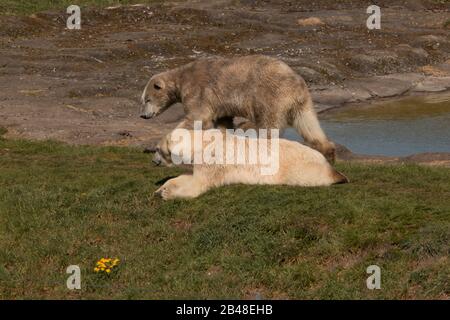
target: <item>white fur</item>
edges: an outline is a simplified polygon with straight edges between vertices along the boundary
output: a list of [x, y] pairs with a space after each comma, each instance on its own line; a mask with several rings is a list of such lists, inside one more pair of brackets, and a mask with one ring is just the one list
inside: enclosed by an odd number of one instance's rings
[[[169, 180], [160, 188], [155, 192], [162, 196], [164, 200], [176, 198], [194, 198], [214, 187], [233, 184], [288, 185], [292, 185], [309, 187], [316, 186], [329, 186], [335, 183], [346, 182], [345, 177], [334, 169], [327, 161], [321, 153], [309, 147], [296, 142], [283, 139], [279, 139], [279, 164], [278, 169], [273, 175], [265, 175], [261, 174], [261, 167], [268, 165], [259, 163], [251, 164], [248, 161], [248, 156], [245, 157], [246, 161], [244, 164], [194, 164], [193, 169], [193, 175], [182, 175], [176, 178]], [[223, 144], [225, 149], [227, 144], [232, 143], [231, 139], [245, 139], [248, 148], [249, 138], [244, 138], [233, 135], [223, 135], [224, 139]], [[170, 139], [170, 135], [167, 135], [167, 146], [169, 153], [172, 146]], [[272, 144], [268, 143], [269, 149]]]

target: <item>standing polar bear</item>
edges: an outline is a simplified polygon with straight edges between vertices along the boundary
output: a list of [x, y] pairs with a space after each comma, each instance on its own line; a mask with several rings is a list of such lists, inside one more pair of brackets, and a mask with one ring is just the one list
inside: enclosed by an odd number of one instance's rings
[[[305, 186], [329, 186], [333, 184], [347, 183], [348, 179], [332, 167], [321, 153], [297, 142], [284, 139], [273, 139], [253, 138], [241, 135], [227, 134], [220, 130], [195, 130], [175, 129], [171, 134], [167, 135], [159, 144], [156, 151], [158, 156], [169, 166], [175, 158], [176, 164], [185, 163], [193, 164], [193, 175], [183, 174], [166, 182], [154, 193], [166, 200], [177, 198], [195, 198], [213, 188], [225, 185], [236, 184], [284, 185]], [[188, 131], [188, 139], [181, 139], [177, 131]], [[254, 154], [264, 155], [252, 160]], [[200, 142], [196, 145], [197, 136], [201, 135]], [[251, 153], [251, 149], [256, 147], [259, 151]], [[210, 161], [206, 160], [208, 155], [211, 155]], [[265, 151], [261, 153], [263, 146]], [[242, 148], [240, 153], [238, 148]]]
[[201, 59], [169, 71], [154, 75], [147, 84], [142, 95], [143, 107], [141, 117], [147, 119], [156, 116], [178, 101], [182, 103], [187, 117], [177, 127], [192, 128], [193, 121], [202, 121], [204, 129], [212, 128], [220, 122], [225, 123], [230, 127], [234, 117], [241, 117], [247, 120], [240, 128], [246, 129], [251, 128], [278, 129], [282, 130], [290, 126], [296, 128], [308, 145], [322, 153], [330, 162], [334, 162], [335, 156], [335, 145], [329, 141], [320, 126], [309, 91], [303, 78], [297, 74], [285, 63], [277, 59], [260, 55], [254, 55], [227, 59], [223, 58], [209, 58]]

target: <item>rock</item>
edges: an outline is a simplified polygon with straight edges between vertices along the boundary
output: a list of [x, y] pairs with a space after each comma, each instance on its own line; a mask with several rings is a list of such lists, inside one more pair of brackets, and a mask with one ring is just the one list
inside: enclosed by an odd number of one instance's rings
[[314, 100], [313, 103], [314, 101], [314, 107], [317, 113], [320, 113], [333, 108], [336, 107], [333, 105], [329, 105], [318, 103], [317, 104]]
[[326, 90], [317, 91], [313, 91], [312, 94], [313, 101], [319, 104], [337, 106], [350, 101], [353, 97], [350, 91], [346, 89], [340, 88], [335, 88], [331, 88]]
[[419, 70], [425, 74], [425, 75], [439, 77], [443, 77], [449, 75], [450, 75], [449, 71], [443, 70], [435, 66], [427, 65], [422, 67]]
[[353, 158], [353, 153], [350, 149], [343, 145], [339, 144], [335, 144], [336, 146], [336, 154], [338, 159], [343, 160], [349, 160]]
[[445, 38], [435, 35], [422, 35], [424, 36], [420, 36], [414, 40], [416, 41], [412, 42], [416, 45], [430, 45], [444, 41], [445, 41]]
[[447, 50], [450, 48], [450, 41], [446, 38], [442, 36], [430, 35], [424, 35], [424, 36], [417, 37], [413, 43], [413, 45], [417, 47], [418, 46], [429, 49], [436, 50], [440, 49]]
[[326, 24], [320, 19], [316, 17], [311, 17], [309, 18], [303, 19], [299, 19], [297, 20], [297, 24], [301, 26], [318, 26]]
[[376, 50], [368, 54], [357, 54], [353, 56], [348, 59], [348, 63], [349, 67], [356, 71], [373, 74], [380, 73], [388, 73], [394, 69], [396, 69], [400, 64], [397, 53], [385, 51]]
[[401, 161], [409, 163], [422, 163], [426, 164], [431, 165], [450, 166], [450, 153], [418, 153], [420, 154], [416, 154], [409, 156], [400, 158]]
[[367, 90], [359, 86], [349, 86], [351, 87], [347, 87], [348, 91], [351, 93], [352, 97], [348, 102], [353, 102], [364, 101], [369, 99], [373, 97], [372, 96], [371, 93]]
[[296, 70], [296, 72], [304, 78], [306, 82], [311, 83], [318, 83], [323, 78], [321, 74], [315, 70], [311, 68], [307, 67], [297, 67]]
[[407, 44], [402, 44], [393, 49], [395, 50], [395, 51], [400, 57], [405, 58], [413, 62], [421, 64], [427, 63], [429, 55], [427, 51], [422, 48], [414, 48]]
[[341, 82], [341, 81], [345, 80], [345, 76], [343, 74], [334, 64], [324, 61], [320, 61], [320, 62], [317, 66], [320, 70], [320, 72], [326, 75], [329, 80]]
[[132, 133], [131, 132], [126, 130], [121, 130], [123, 131], [119, 131], [118, 134], [119, 135], [125, 137], [133, 137]]
[[421, 0], [409, 0], [404, 2], [405, 7], [411, 10], [417, 11], [420, 10], [424, 10], [425, 8]]
[[392, 74], [384, 76], [383, 77], [385, 78], [409, 82], [411, 85], [412, 86], [418, 83], [423, 80], [424, 76], [419, 73], [416, 73], [412, 72], [410, 73], [406, 73]]
[[243, 39], [232, 46], [238, 48], [250, 50], [263, 50], [285, 45], [291, 41], [288, 36], [281, 35], [277, 33], [268, 32], [268, 33], [261, 35], [262, 36], [247, 39]]
[[361, 79], [360, 82], [361, 87], [368, 91], [372, 96], [381, 97], [390, 97], [394, 96], [401, 95], [410, 89], [414, 84], [410, 81], [404, 80], [393, 77], [387, 76], [380, 76], [371, 78]]
[[417, 84], [412, 90], [415, 92], [437, 92], [446, 90], [450, 88], [450, 77], [430, 77], [426, 78]]
[[429, 159], [436, 160], [445, 160], [450, 161], [450, 153], [419, 153], [417, 154], [412, 155], [408, 156], [402, 158], [404, 159], [408, 159], [418, 161], [431, 160]]

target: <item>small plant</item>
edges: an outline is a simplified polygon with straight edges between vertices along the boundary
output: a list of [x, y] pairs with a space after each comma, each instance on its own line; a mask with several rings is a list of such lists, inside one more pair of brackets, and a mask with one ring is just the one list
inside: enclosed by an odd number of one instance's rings
[[445, 22], [444, 21], [443, 27], [446, 28], [450, 28], [450, 19], [448, 20]]
[[110, 274], [113, 270], [117, 269], [120, 260], [116, 258], [115, 259], [109, 258], [101, 258], [100, 260], [96, 262], [96, 267], [94, 268], [94, 272], [99, 273]]

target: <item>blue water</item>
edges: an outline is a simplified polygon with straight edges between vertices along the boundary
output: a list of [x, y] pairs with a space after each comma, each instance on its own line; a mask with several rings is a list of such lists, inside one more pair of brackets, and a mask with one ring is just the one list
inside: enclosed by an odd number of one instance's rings
[[[450, 152], [450, 94], [446, 94], [408, 98], [386, 103], [367, 106], [358, 106], [346, 108], [324, 115], [320, 121], [323, 128], [330, 139], [345, 146], [355, 153], [372, 155], [403, 156], [426, 152]], [[293, 129], [288, 129], [283, 136], [289, 139], [303, 141]]]

